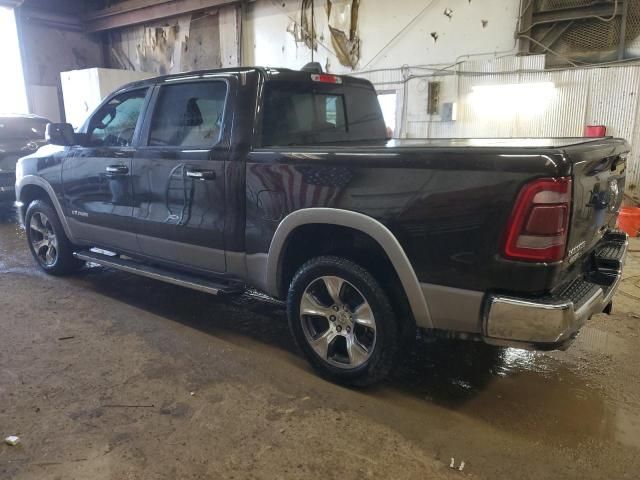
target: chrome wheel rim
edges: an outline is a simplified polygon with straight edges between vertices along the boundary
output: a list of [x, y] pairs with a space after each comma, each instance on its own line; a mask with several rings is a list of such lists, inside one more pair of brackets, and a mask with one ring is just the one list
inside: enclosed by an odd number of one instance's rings
[[36, 212], [31, 217], [29, 225], [31, 242], [35, 255], [42, 264], [48, 267], [55, 264], [58, 256], [58, 242], [52, 224], [46, 215], [40, 212]]
[[376, 340], [376, 322], [370, 305], [365, 296], [353, 285], [340, 277], [332, 276], [322, 276], [310, 283], [305, 290], [300, 301], [300, 320], [306, 340], [315, 353], [325, 362], [342, 369], [352, 369], [360, 367], [368, 361], [374, 351]]

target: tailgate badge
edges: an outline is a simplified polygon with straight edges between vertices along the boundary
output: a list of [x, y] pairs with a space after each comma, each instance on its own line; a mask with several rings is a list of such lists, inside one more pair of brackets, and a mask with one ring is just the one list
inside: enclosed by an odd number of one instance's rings
[[577, 245], [570, 249], [568, 253], [569, 261], [570, 261], [586, 247], [586, 241], [582, 241]]

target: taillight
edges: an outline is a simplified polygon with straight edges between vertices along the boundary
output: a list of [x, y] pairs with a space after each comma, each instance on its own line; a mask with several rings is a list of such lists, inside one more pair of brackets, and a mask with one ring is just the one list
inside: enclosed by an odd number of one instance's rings
[[571, 177], [561, 177], [559, 178], [546, 178], [534, 180], [523, 187], [518, 196], [506, 229], [504, 248], [504, 256], [511, 259], [541, 262], [552, 262], [561, 260], [565, 255], [571, 199]]

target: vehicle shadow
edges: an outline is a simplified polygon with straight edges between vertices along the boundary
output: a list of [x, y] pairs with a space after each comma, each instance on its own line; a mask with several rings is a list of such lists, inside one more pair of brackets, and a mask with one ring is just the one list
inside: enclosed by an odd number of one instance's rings
[[390, 376], [387, 385], [419, 398], [426, 399], [441, 405], [452, 406], [463, 403], [484, 389], [502, 370], [505, 349], [478, 342], [438, 339], [423, 340], [419, 338]]
[[0, 224], [13, 224], [18, 222], [16, 209], [12, 206], [4, 205], [0, 205]]
[[[212, 335], [223, 337], [245, 344], [255, 342], [282, 350], [291, 354], [300, 355], [290, 335], [284, 305], [265, 302], [246, 295], [219, 297], [100, 267], [86, 268], [73, 278], [100, 293], [119, 301]], [[465, 401], [484, 388], [500, 369], [503, 350], [480, 343], [465, 342], [440, 339], [427, 341], [418, 339], [383, 386], [400, 389], [410, 394], [451, 406]]]

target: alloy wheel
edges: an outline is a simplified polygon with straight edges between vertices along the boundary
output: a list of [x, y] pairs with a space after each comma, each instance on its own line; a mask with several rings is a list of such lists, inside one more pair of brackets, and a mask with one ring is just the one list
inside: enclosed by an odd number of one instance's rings
[[52, 225], [48, 217], [44, 214], [40, 212], [35, 212], [31, 217], [29, 224], [31, 243], [36, 256], [43, 265], [48, 267], [53, 266], [56, 262], [58, 254], [58, 241]]
[[336, 367], [344, 369], [353, 369], [359, 367], [368, 361], [372, 354], [376, 343], [376, 323], [370, 304], [361, 292], [353, 285], [344, 279], [336, 276], [322, 276], [310, 283], [305, 290], [300, 300], [300, 318], [305, 338], [316, 354], [323, 360]]

